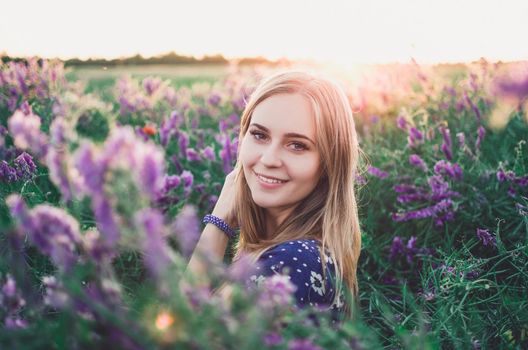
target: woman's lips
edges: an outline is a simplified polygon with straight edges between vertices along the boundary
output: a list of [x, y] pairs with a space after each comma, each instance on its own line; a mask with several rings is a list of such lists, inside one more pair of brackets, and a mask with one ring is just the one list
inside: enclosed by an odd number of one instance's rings
[[258, 173], [254, 172], [255, 175], [258, 180], [258, 181], [264, 188], [268, 188], [272, 189], [273, 188], [277, 188], [283, 185], [289, 181], [287, 180], [283, 180], [273, 177], [266, 176]]

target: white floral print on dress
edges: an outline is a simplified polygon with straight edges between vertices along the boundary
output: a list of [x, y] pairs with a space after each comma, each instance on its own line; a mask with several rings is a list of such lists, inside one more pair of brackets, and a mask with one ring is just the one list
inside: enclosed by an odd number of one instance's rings
[[322, 296], [325, 290], [324, 282], [323, 281], [322, 276], [314, 271], [311, 271], [310, 281], [312, 287], [318, 294]]

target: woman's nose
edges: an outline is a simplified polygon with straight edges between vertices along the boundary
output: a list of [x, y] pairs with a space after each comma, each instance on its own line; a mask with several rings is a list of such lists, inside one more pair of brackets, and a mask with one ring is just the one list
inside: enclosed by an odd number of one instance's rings
[[279, 152], [276, 147], [272, 146], [267, 146], [263, 151], [261, 155], [260, 162], [264, 165], [268, 167], [278, 167], [282, 165], [282, 163]]

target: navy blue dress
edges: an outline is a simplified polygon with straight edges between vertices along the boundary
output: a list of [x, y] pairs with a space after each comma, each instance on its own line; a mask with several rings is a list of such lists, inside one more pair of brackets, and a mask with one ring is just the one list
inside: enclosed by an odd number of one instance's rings
[[263, 253], [257, 262], [257, 266], [254, 275], [250, 276], [250, 280], [259, 285], [268, 277], [277, 274], [288, 275], [290, 280], [297, 288], [294, 294], [296, 305], [301, 308], [309, 306], [330, 308], [335, 316], [343, 311], [344, 301], [343, 293], [341, 293], [339, 298], [333, 303], [335, 292], [335, 284], [334, 263], [328, 251], [325, 252], [326, 258], [326, 275], [323, 281], [321, 258], [319, 251], [321, 244], [320, 240], [308, 239], [298, 240], [288, 241], [275, 246]]

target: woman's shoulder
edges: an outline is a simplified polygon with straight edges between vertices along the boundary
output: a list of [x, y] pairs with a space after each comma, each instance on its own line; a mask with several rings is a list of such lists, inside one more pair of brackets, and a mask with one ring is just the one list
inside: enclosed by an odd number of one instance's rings
[[[290, 240], [278, 244], [265, 251], [261, 256], [261, 260], [275, 257], [276, 256], [298, 258], [316, 260], [318, 264], [321, 262], [321, 241], [315, 239], [308, 238], [304, 239]], [[327, 249], [325, 251], [325, 258], [328, 264], [334, 264]]]

